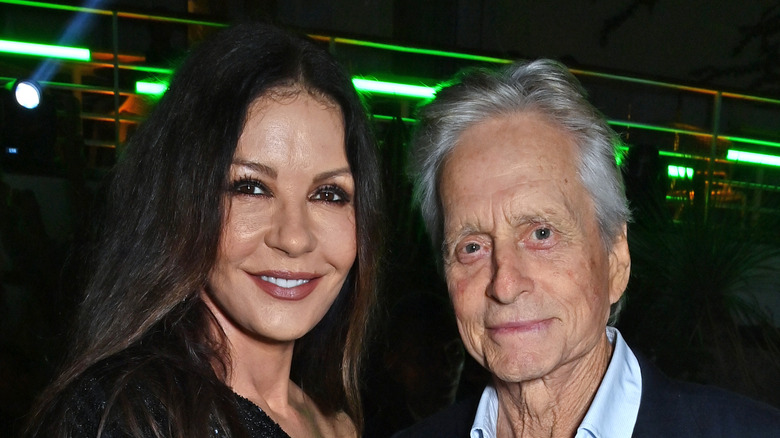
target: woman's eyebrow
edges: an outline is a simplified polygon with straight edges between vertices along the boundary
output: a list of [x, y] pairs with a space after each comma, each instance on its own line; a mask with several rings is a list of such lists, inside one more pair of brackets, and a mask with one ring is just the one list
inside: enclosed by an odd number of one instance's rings
[[351, 176], [351, 170], [348, 166], [343, 168], [335, 169], [334, 170], [326, 171], [316, 175], [313, 180], [316, 181], [321, 181], [329, 179], [334, 177], [341, 176]]
[[247, 160], [235, 159], [231, 165], [248, 168], [253, 171], [267, 175], [272, 178], [276, 179], [278, 175], [277, 171], [273, 168], [269, 166], [256, 162]]

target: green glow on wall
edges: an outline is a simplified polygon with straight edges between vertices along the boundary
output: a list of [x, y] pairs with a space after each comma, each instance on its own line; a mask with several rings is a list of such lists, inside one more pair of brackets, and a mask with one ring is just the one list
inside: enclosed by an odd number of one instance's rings
[[770, 155], [736, 150], [730, 149], [727, 154], [727, 159], [736, 162], [742, 162], [772, 166], [776, 166], [780, 167], [780, 156]]
[[23, 55], [34, 56], [84, 61], [89, 61], [91, 57], [89, 49], [84, 48], [50, 45], [23, 42], [4, 40], [0, 40], [0, 52]]
[[432, 87], [405, 84], [381, 81], [355, 77], [352, 80], [356, 89], [362, 92], [384, 94], [416, 98], [430, 99], [434, 97], [436, 89]]
[[674, 178], [693, 179], [694, 172], [693, 168], [681, 166], [669, 165], [668, 168], [668, 176]]

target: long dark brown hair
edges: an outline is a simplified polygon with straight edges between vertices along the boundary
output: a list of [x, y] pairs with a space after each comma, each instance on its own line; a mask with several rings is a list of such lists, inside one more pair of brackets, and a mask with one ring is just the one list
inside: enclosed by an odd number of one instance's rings
[[[210, 423], [217, 422], [231, 435], [242, 435], [230, 403], [231, 395], [223, 383], [230, 368], [223, 334], [207, 330], [212, 316], [198, 297], [216, 260], [225, 206], [224, 195], [230, 166], [251, 102], [273, 90], [294, 87], [337, 104], [343, 114], [347, 157], [356, 186], [357, 257], [339, 296], [320, 323], [296, 343], [293, 358], [293, 378], [326, 415], [344, 410], [360, 429], [363, 421], [357, 381], [363, 340], [374, 300], [381, 220], [379, 174], [375, 147], [362, 105], [347, 74], [329, 54], [309, 40], [264, 24], [235, 25], [199, 45], [178, 69], [165, 96], [130, 141], [113, 174], [90, 263], [90, 275], [79, 310], [71, 356], [66, 367], [41, 398], [27, 431], [29, 436], [73, 436], [75, 431], [61, 429], [67, 418], [67, 401], [75, 383], [87, 377], [98, 379], [106, 388], [108, 402], [104, 419], [116, 416], [138, 434], [149, 432], [191, 437], [208, 436]], [[149, 391], [166, 412], [145, 412]], [[162, 414], [168, 431], [154, 431]], [[137, 391], [139, 380], [147, 394]]]

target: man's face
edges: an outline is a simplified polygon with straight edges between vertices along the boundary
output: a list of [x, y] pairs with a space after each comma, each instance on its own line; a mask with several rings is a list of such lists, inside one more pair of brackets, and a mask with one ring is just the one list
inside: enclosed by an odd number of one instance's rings
[[559, 370], [571, 369], [603, 341], [610, 305], [618, 300], [627, 282], [629, 261], [627, 243], [622, 235], [608, 252], [600, 236], [592, 202], [577, 173], [578, 154], [574, 141], [563, 129], [536, 113], [524, 112], [490, 119], [466, 130], [443, 167], [440, 189], [444, 212], [445, 272], [461, 335], [468, 351], [500, 380], [507, 382], [522, 382], [543, 377], [554, 377]]

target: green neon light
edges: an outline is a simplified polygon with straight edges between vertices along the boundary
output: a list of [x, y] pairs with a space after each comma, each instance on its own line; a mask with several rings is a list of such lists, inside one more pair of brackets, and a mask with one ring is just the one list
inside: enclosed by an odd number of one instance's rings
[[[712, 137], [711, 133], [665, 127], [641, 123], [615, 120], [608, 120], [609, 125], [629, 128], [633, 128], [660, 132], [680, 134], [695, 136]], [[718, 138], [725, 141], [774, 147], [780, 148], [780, 142], [777, 142], [733, 136], [719, 135]]]
[[679, 129], [634, 122], [630, 122], [617, 120], [608, 120], [609, 125], [629, 128], [633, 128], [660, 132], [681, 134], [697, 136], [707, 136], [711, 137], [711, 134], [703, 132], [689, 130]]
[[135, 89], [136, 93], [140, 94], [144, 94], [156, 96], [161, 96], [167, 91], [168, 87], [168, 83], [164, 82], [137, 81], [135, 85]]
[[50, 3], [33, 1], [13, 0], [2, 0], [0, 3], [4, 3], [14, 5], [37, 7], [41, 8], [61, 10], [69, 11], [74, 12], [91, 12], [96, 10], [88, 8], [64, 5], [59, 5]]
[[352, 80], [354, 85], [359, 91], [371, 93], [385, 94], [408, 97], [430, 99], [434, 97], [436, 89], [432, 87], [395, 83], [359, 78], [353, 78]]
[[776, 147], [780, 147], [780, 143], [776, 142], [741, 137], [725, 136], [719, 136], [719, 138], [730, 141], [735, 142], [750, 144], [765, 146]]
[[[398, 117], [376, 114], [372, 114], [371, 116], [373, 119], [385, 121], [392, 121], [398, 119]], [[418, 122], [416, 119], [412, 118], [401, 117], [400, 119], [405, 123], [411, 124], [415, 124]]]
[[668, 176], [674, 178], [678, 178], [693, 179], [694, 172], [693, 168], [681, 166], [669, 165], [668, 168]]
[[165, 16], [145, 14], [130, 12], [117, 11], [106, 9], [100, 9], [77, 6], [64, 5], [45, 2], [18, 0], [0, 0], [1, 3], [24, 6], [36, 7], [46, 9], [59, 10], [80, 13], [88, 13], [106, 16], [111, 16], [115, 14], [120, 18], [145, 19], [175, 23], [199, 25], [218, 27], [225, 27], [229, 25], [224, 23]]
[[[435, 93], [435, 88], [422, 86], [370, 80], [359, 78], [353, 78], [353, 82], [356, 88], [360, 91], [372, 93], [386, 94], [418, 98], [432, 98]], [[161, 95], [168, 89], [168, 82], [148, 81], [138, 81], [135, 86], [136, 92], [140, 94]]]
[[[418, 98], [432, 98], [435, 93], [435, 88], [422, 86], [370, 80], [359, 78], [353, 78], [353, 82], [356, 88], [360, 91], [372, 93], [386, 94]], [[167, 90], [168, 84], [165, 82], [143, 81], [138, 81], [136, 84], [136, 92], [142, 94], [161, 95]]]
[[61, 46], [30, 43], [5, 40], [0, 40], [0, 52], [24, 55], [37, 56], [84, 61], [89, 61], [91, 57], [89, 49], [83, 48]]
[[326, 36], [311, 34], [308, 36], [314, 39], [342, 44], [358, 46], [391, 51], [452, 58], [483, 62], [507, 64], [513, 62], [512, 60], [500, 58], [448, 51], [410, 47], [390, 44], [379, 43], [361, 40]]
[[745, 162], [749, 163], [780, 167], [780, 156], [762, 154], [730, 149], [727, 154], [727, 159], [736, 162]]

